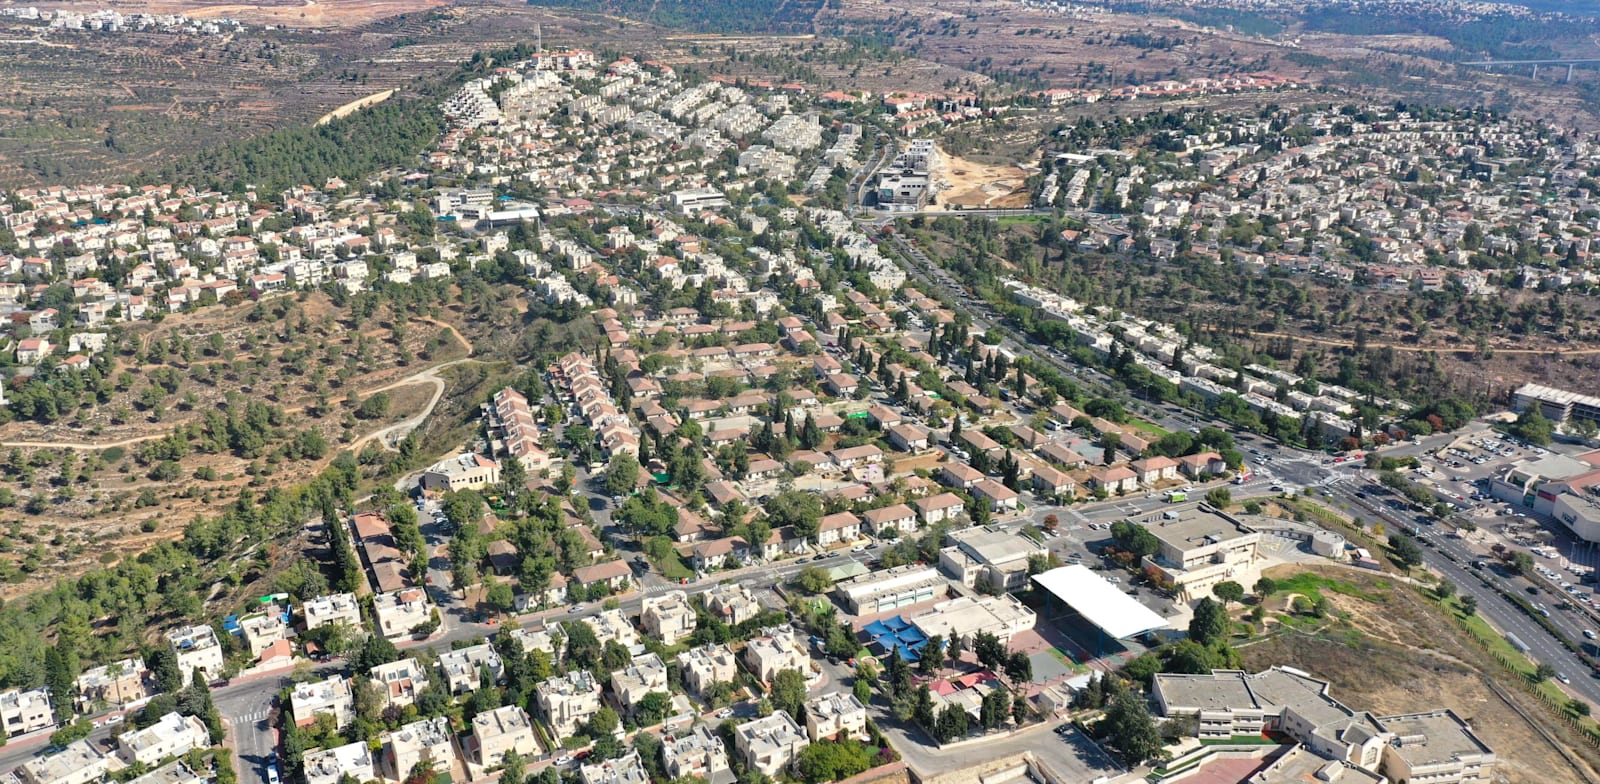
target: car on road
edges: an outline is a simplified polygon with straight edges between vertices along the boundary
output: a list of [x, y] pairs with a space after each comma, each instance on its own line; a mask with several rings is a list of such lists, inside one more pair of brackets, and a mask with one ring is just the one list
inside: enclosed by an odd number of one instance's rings
[[557, 766], [564, 766], [570, 764], [572, 760], [571, 756], [563, 755], [554, 760], [553, 764]]
[[583, 611], [583, 605], [574, 605], [569, 609], [569, 613], [579, 613]]
[[1558, 672], [1555, 677], [1560, 682], [1564, 684], [1570, 684], [1571, 682], [1570, 678], [1563, 673]]
[[1594, 630], [1590, 629], [1584, 629], [1583, 632], [1584, 637], [1591, 640], [1597, 639], [1597, 636]]
[[732, 717], [734, 713], [733, 708], [725, 708], [717, 712], [716, 717], [719, 719], [726, 719]]
[[111, 726], [119, 724], [123, 722], [125, 718], [123, 714], [116, 714], [106, 718], [104, 722], [105, 726]]
[[859, 553], [864, 552], [869, 549], [869, 545], [861, 544], [855, 546], [851, 548], [851, 553]]

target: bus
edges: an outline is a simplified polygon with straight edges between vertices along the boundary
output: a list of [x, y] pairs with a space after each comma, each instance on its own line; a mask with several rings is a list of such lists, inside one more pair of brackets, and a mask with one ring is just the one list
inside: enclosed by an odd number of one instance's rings
[[1186, 501], [1188, 497], [1188, 490], [1171, 490], [1166, 493], [1166, 503], [1178, 503]]

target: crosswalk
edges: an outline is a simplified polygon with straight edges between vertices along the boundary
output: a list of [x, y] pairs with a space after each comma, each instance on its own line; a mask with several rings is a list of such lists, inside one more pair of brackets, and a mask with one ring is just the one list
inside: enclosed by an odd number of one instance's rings
[[256, 711], [235, 716], [229, 716], [224, 719], [228, 724], [232, 725], [251, 724], [265, 720], [269, 711], [265, 709], [261, 709]]

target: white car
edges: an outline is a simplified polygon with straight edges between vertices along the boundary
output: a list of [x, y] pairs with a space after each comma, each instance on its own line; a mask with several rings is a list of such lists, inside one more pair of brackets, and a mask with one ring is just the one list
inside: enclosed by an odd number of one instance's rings
[[569, 764], [572, 760], [571, 756], [563, 755], [554, 760], [553, 764], [557, 766], [563, 766]]
[[732, 708], [725, 708], [717, 712], [716, 717], [719, 719], [725, 719], [733, 717], [734, 712]]
[[851, 548], [851, 553], [859, 553], [864, 552], [869, 549], [868, 545], [861, 544], [855, 546]]

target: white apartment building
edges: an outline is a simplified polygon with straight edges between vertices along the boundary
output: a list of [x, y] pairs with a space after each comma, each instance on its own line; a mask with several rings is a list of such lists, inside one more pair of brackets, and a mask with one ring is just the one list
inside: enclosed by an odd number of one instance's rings
[[733, 778], [725, 746], [721, 738], [709, 724], [701, 723], [688, 730], [679, 733], [666, 735], [663, 739], [663, 754], [665, 771], [668, 777], [675, 779], [684, 776], [698, 776], [710, 784], [728, 784]]
[[564, 676], [553, 677], [540, 684], [537, 691], [537, 703], [547, 723], [558, 737], [567, 737], [575, 734], [601, 708], [601, 686], [587, 670], [573, 669]]
[[806, 734], [787, 712], [779, 710], [766, 717], [753, 720], [740, 725], [735, 729], [735, 741], [737, 750], [749, 768], [755, 769], [770, 777], [776, 777], [786, 769], [794, 759], [810, 742]]
[[40, 687], [32, 690], [13, 690], [0, 693], [0, 721], [8, 738], [31, 732], [56, 726], [47, 688]]
[[142, 763], [147, 766], [154, 766], [164, 758], [182, 755], [193, 749], [211, 746], [208, 729], [199, 718], [172, 712], [162, 716], [158, 722], [144, 729], [122, 733], [118, 738], [118, 756], [127, 764]]
[[353, 593], [336, 593], [311, 599], [304, 603], [302, 610], [304, 625], [307, 630], [319, 628], [334, 623], [343, 623], [353, 629], [361, 629], [362, 621], [359, 602]]
[[343, 676], [335, 675], [321, 681], [296, 684], [291, 695], [291, 709], [296, 727], [305, 727], [315, 724], [319, 715], [327, 715], [333, 718], [337, 729], [344, 729], [354, 718], [353, 694], [350, 681]]
[[657, 639], [664, 645], [672, 645], [693, 634], [696, 628], [696, 614], [684, 591], [676, 590], [656, 595], [647, 596], [642, 602], [640, 621], [645, 633]]
[[387, 707], [402, 707], [414, 704], [417, 695], [431, 685], [426, 669], [414, 659], [404, 658], [396, 661], [372, 667], [367, 676], [382, 689], [385, 702]]
[[213, 628], [207, 625], [196, 625], [170, 630], [166, 635], [169, 643], [176, 656], [179, 670], [186, 684], [190, 682], [194, 672], [198, 669], [207, 682], [215, 680], [223, 673], [225, 665], [223, 653]]
[[412, 635], [412, 629], [431, 621], [434, 606], [428, 601], [425, 590], [412, 587], [375, 595], [373, 602], [379, 632], [390, 639]]
[[502, 660], [489, 643], [481, 644], [439, 654], [439, 664], [447, 690], [454, 695], [464, 694], [492, 684], [482, 684], [481, 679], [486, 670], [496, 683], [501, 679], [504, 669]]
[[846, 737], [862, 741], [868, 740], [866, 708], [852, 693], [836, 691], [821, 695], [808, 701], [805, 706], [807, 736], [814, 742], [826, 739], [838, 739]]
[[325, 750], [310, 752], [303, 757], [303, 766], [307, 784], [337, 784], [346, 772], [362, 782], [376, 779], [378, 775], [373, 754], [367, 743], [357, 742]]
[[620, 705], [630, 713], [634, 712], [645, 695], [654, 692], [669, 693], [668, 675], [666, 666], [658, 655], [652, 652], [635, 657], [628, 667], [613, 672], [611, 676], [612, 689]]
[[453, 736], [446, 716], [414, 722], [403, 726], [398, 730], [384, 734], [380, 770], [385, 777], [396, 780], [404, 780], [419, 762], [433, 762], [435, 771], [449, 771], [457, 760]]
[[791, 626], [783, 626], [768, 631], [767, 635], [750, 640], [743, 652], [744, 665], [762, 682], [769, 684], [778, 671], [793, 669], [806, 673], [809, 668], [810, 660], [803, 648], [798, 635]]
[[503, 764], [507, 753], [514, 751], [526, 760], [535, 756], [541, 751], [529, 716], [520, 706], [510, 705], [477, 715], [472, 722], [472, 737], [465, 745], [468, 749], [468, 757], [479, 766], [494, 767]]
[[732, 683], [737, 677], [737, 660], [730, 647], [725, 644], [710, 644], [689, 650], [679, 654], [678, 659], [685, 685], [691, 693], [702, 698], [707, 688], [714, 683]]

